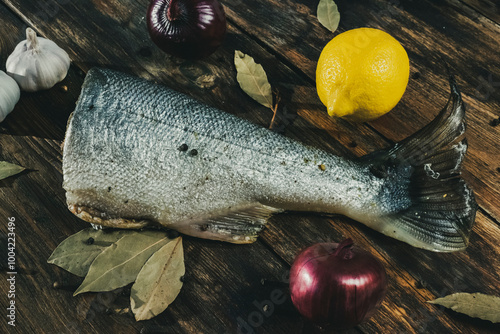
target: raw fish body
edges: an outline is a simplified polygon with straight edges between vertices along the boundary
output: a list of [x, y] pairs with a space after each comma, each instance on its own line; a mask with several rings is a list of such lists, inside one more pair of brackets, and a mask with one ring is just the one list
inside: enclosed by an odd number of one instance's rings
[[419, 247], [437, 251], [452, 251], [465, 248], [475, 215], [476, 205], [472, 194], [458, 174], [466, 146], [463, 136], [463, 105], [458, 92], [452, 82], [452, 97], [447, 106], [435, 121], [415, 135], [387, 150], [373, 154], [369, 158], [352, 161], [301, 143], [206, 105], [165, 87], [115, 71], [94, 68], [88, 73], [76, 108], [69, 123], [64, 144], [63, 169], [68, 208], [79, 217], [94, 224], [125, 228], [139, 228], [149, 225], [161, 225], [189, 235], [238, 243], [253, 242], [271, 214], [287, 210], [311, 211], [344, 214], [385, 234]]

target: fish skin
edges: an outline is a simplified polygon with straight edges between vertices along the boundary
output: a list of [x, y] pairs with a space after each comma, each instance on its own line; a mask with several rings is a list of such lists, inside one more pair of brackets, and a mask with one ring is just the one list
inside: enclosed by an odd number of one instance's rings
[[474, 197], [464, 199], [469, 208], [460, 215], [466, 226], [457, 229], [451, 238], [432, 235], [433, 231], [422, 233], [412, 227], [406, 228], [407, 219], [402, 223], [397, 214], [413, 207], [411, 176], [415, 173], [415, 164], [407, 163], [376, 169], [387, 164], [387, 154], [376, 164], [365, 160], [352, 161], [301, 143], [199, 102], [165, 87], [112, 70], [94, 68], [88, 72], [75, 110], [69, 122], [63, 148], [63, 173], [68, 207], [77, 216], [93, 224], [125, 228], [138, 228], [158, 224], [193, 236], [239, 243], [253, 242], [269, 215], [287, 210], [342, 214], [359, 221], [376, 230], [417, 247], [438, 251], [453, 251], [465, 248], [474, 218]]

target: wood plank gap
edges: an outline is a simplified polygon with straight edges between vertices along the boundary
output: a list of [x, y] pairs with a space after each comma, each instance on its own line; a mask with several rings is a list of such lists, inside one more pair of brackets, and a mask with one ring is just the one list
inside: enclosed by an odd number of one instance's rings
[[[230, 18], [228, 16], [227, 20], [245, 35], [247, 36], [289, 68], [298, 75], [298, 76], [314, 85], [315, 85], [315, 81], [299, 68], [294, 65], [279, 53], [274, 52], [274, 50], [255, 36], [250, 33], [245, 29]], [[2, 0], [2, 4], [14, 15], [26, 24], [33, 28], [40, 35], [44, 36], [39, 29], [18, 9], [4, 0]], [[366, 126], [389, 145], [393, 145], [395, 142], [389, 139], [367, 122]], [[455, 4], [462, 3], [462, 5], [467, 7], [471, 10], [478, 13], [488, 19], [493, 24], [498, 26], [500, 25], [462, 0], [454, 1], [452, 0]], [[500, 226], [500, 222], [492, 216], [483, 208], [479, 205], [479, 209], [486, 216], [498, 225]], [[281, 260], [286, 263], [287, 262], [275, 252], [271, 245], [264, 241], [263, 240], [263, 245], [276, 255]], [[87, 73], [77, 64], [72, 62], [72, 65], [82, 72]]]
[[[258, 239], [266, 249], [267, 249], [273, 254], [281, 261], [283, 265], [287, 267], [291, 267], [291, 263], [290, 263], [284, 259], [281, 255], [276, 252], [272, 245], [263, 238], [259, 237]], [[269, 222], [268, 220], [268, 224], [273, 222]]]
[[[17, 8], [12, 4], [11, 4], [5, 0], [2, 0], [0, 3], [1, 4], [11, 13], [15, 16], [21, 21], [34, 30], [37, 34], [38, 35], [43, 37], [45, 36], [39, 28], [34, 23], [29, 20], [27, 16], [23, 14], [21, 10]], [[71, 61], [71, 66], [82, 72], [86, 74], [86, 70], [85, 72], [76, 62]]]
[[[379, 258], [383, 258], [385, 263], [387, 263], [392, 269], [392, 271], [400, 273], [404, 272], [416, 282], [421, 281], [421, 277], [417, 277], [411, 272], [399, 267], [390, 259], [389, 254], [385, 253], [380, 247], [374, 246], [374, 250], [377, 254]], [[436, 297], [440, 296], [436, 294], [432, 290], [427, 288], [423, 289], [420, 289], [415, 286], [411, 280], [407, 278], [400, 274], [398, 277], [402, 279], [406, 282], [413, 292], [419, 298], [423, 300], [427, 300], [428, 298], [424, 292], [427, 291]], [[293, 263], [290, 263], [281, 256], [272, 248], [271, 243], [267, 242], [264, 238], [260, 238], [264, 244], [268, 245], [269, 250], [276, 255], [276, 257], [283, 259], [284, 262], [290, 266]], [[365, 234], [358, 230], [353, 230], [356, 234], [356, 239], [364, 239], [366, 243], [372, 243], [371, 241]], [[356, 329], [360, 331], [360, 333], [366, 333], [360, 328], [356, 327]], [[332, 220], [329, 221], [333, 225], [337, 224]]]
[[[484, 82], [485, 76], [490, 81], [495, 80], [496, 64], [488, 53], [474, 52], [463, 46], [460, 30], [468, 27], [462, 22], [467, 22], [476, 36], [482, 35], [486, 40], [482, 43], [479, 37], [475, 46], [492, 47], [494, 37], [499, 28], [481, 15], [477, 14], [456, 0], [447, 0], [437, 5], [429, 1], [422, 3], [411, 2], [403, 6], [406, 8], [397, 8], [375, 1], [369, 15], [361, 12], [346, 19], [340, 30], [358, 27], [365, 22], [373, 22], [377, 28], [383, 27], [396, 30], [400, 29], [402, 33], [394, 33], [395, 37], [400, 38], [403, 45], [407, 44], [414, 72], [423, 73], [422, 80], [410, 80], [408, 91], [412, 94], [407, 99], [403, 99], [393, 112], [371, 124], [392, 140], [397, 141], [410, 134], [412, 126], [421, 127], [430, 122], [434, 106], [430, 106], [436, 95], [441, 97], [449, 94], [444, 78], [436, 73], [442, 73], [434, 49], [441, 46], [459, 52], [449, 60], [466, 65], [465, 71], [472, 74], [462, 75], [469, 83], [459, 82], [464, 90], [464, 98], [471, 108], [481, 110], [471, 120], [469, 133], [474, 135], [474, 151], [469, 150], [467, 165], [467, 175], [470, 184], [476, 185], [481, 206], [499, 219], [498, 210], [493, 201], [499, 196], [489, 175], [493, 172], [485, 167], [488, 162], [481, 159], [485, 154], [487, 148], [481, 138], [491, 139], [495, 137], [490, 128], [482, 133], [483, 118], [493, 119], [492, 111], [496, 100], [492, 99], [484, 101], [478, 97], [479, 81]], [[314, 8], [309, 5], [294, 8], [289, 1], [280, 11], [274, 9], [268, 1], [258, 1], [262, 8], [269, 6], [270, 16], [265, 22], [267, 27], [273, 28], [275, 22], [281, 28], [267, 34], [268, 29], [253, 23], [266, 11], [250, 4], [240, 8], [237, 0], [227, 2], [231, 17], [255, 36], [263, 35], [263, 41], [295, 63], [314, 81], [315, 60], [319, 55], [321, 43], [326, 43], [331, 37], [323, 34], [316, 23], [312, 24], [309, 20], [314, 13]], [[301, 7], [301, 19], [293, 29], [294, 34], [287, 34], [287, 28], [294, 20], [283, 13], [283, 8], [290, 8], [290, 13]], [[346, 1], [344, 10], [351, 13], [361, 9], [367, 9], [367, 6]], [[415, 13], [408, 17], [408, 26], [396, 22], [403, 19], [408, 11]], [[415, 33], [419, 28], [429, 41], [420, 41], [420, 35]], [[424, 7], [428, 7], [435, 17], [426, 24], [429, 14]], [[382, 14], [387, 12], [390, 20], [381, 22], [385, 15], [372, 15], [378, 13]], [[450, 29], [437, 23], [443, 18]], [[449, 5], [451, 10], [443, 12], [443, 5]], [[437, 36], [447, 35], [442, 44]], [[478, 33], [482, 29], [488, 32], [483, 35]], [[289, 49], [293, 43], [297, 43], [296, 47]], [[496, 145], [492, 145], [492, 150], [497, 151]], [[310, 33], [305, 32], [306, 27], [311, 29]], [[467, 59], [480, 60], [471, 62]], [[444, 52], [450, 57], [452, 53]], [[467, 38], [475, 38], [469, 34]], [[423, 96], [429, 97], [427, 101]], [[312, 42], [307, 42], [308, 37]]]
[[497, 220], [485, 210], [481, 207], [479, 205], [478, 212], [480, 212], [489, 219], [493, 222], [500, 227], [500, 221]]
[[387, 143], [388, 145], [392, 145], [396, 143], [395, 142], [391, 140], [384, 135], [374, 127], [370, 124], [369, 123], [365, 123], [367, 127], [371, 130]]
[[[278, 259], [282, 262], [283, 265], [289, 269], [290, 269], [292, 263], [290, 263], [283, 258], [278, 252], [276, 252], [271, 243], [267, 242], [265, 238], [258, 237], [258, 241]], [[368, 334], [368, 333], [364, 331], [358, 326], [357, 326], [352, 329], [356, 331], [360, 334]], [[309, 334], [311, 329], [305, 326], [301, 329], [302, 334]], [[271, 223], [273, 222], [269, 222], [267, 223]]]
[[[232, 19], [227, 17], [228, 22], [229, 22], [235, 27], [255, 42], [264, 49], [270, 54], [277, 58], [280, 62], [297, 74], [300, 78], [310, 83], [315, 86], [315, 81], [299, 68], [279, 53], [274, 52], [272, 48], [250, 33]], [[2, 2], [8, 9], [10, 11], [25, 23], [31, 26], [39, 35], [43, 35], [27, 17], [19, 10], [17, 8], [2, 0]], [[389, 139], [371, 125], [366, 123], [367, 127], [371, 130], [382, 139], [389, 145], [393, 145], [395, 143]], [[71, 63], [76, 67], [83, 72], [87, 73], [75, 63]]]

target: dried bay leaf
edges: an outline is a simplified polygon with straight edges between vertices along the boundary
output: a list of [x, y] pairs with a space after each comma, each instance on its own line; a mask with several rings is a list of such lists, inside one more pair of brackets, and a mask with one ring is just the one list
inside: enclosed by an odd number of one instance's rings
[[87, 228], [69, 237], [60, 243], [50, 256], [47, 262], [58, 266], [77, 276], [84, 277], [87, 273], [93, 261], [100, 253], [127, 234], [132, 233], [134, 231], [118, 230], [109, 231], [101, 230], [96, 230], [92, 228]]
[[84, 280], [74, 294], [75, 295], [85, 292], [93, 291], [95, 292], [110, 291], [124, 286], [134, 281], [143, 266], [152, 254], [169, 242], [170, 240], [164, 232], [158, 231], [132, 231], [101, 252], [92, 263]]
[[256, 101], [263, 105], [272, 109], [272, 104], [273, 100], [272, 95], [271, 86], [268, 81], [266, 73], [261, 65], [256, 63], [252, 57], [243, 53], [239, 50], [235, 50], [235, 54], [234, 61], [237, 72], [237, 80], [243, 91]]
[[337, 30], [340, 20], [340, 14], [337, 7], [336, 3], [332, 0], [320, 0], [317, 9], [317, 17], [319, 22], [330, 31], [334, 32]]
[[0, 161], [0, 180], [4, 179], [17, 174], [25, 170], [25, 168], [15, 164], [9, 163], [5, 161]]
[[494, 323], [500, 323], [500, 297], [492, 296], [479, 293], [456, 293], [431, 301], [427, 301], [430, 303], [444, 306], [453, 310], [467, 315], [473, 317], [479, 318], [484, 320], [488, 320]]
[[150, 257], [138, 275], [136, 281], [132, 287], [131, 292], [131, 307], [137, 321], [143, 320], [147, 320], [163, 312], [175, 299], [179, 293], [183, 285], [181, 278], [185, 272], [182, 238], [178, 237], [165, 245]]

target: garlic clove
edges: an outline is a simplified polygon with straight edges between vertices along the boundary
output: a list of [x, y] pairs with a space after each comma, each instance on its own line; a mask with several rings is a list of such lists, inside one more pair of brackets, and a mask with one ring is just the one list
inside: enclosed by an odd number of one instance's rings
[[4, 72], [0, 70], [0, 122], [2, 122], [5, 118], [14, 108], [20, 98], [20, 90], [18, 85], [14, 79], [13, 79]]
[[27, 38], [18, 44], [13, 52], [6, 61], [7, 73], [18, 83], [22, 90], [32, 92], [51, 88], [66, 77], [70, 64], [70, 59], [67, 53], [52, 41], [41, 37], [37, 37], [35, 32], [32, 28], [27, 28], [26, 33]]

